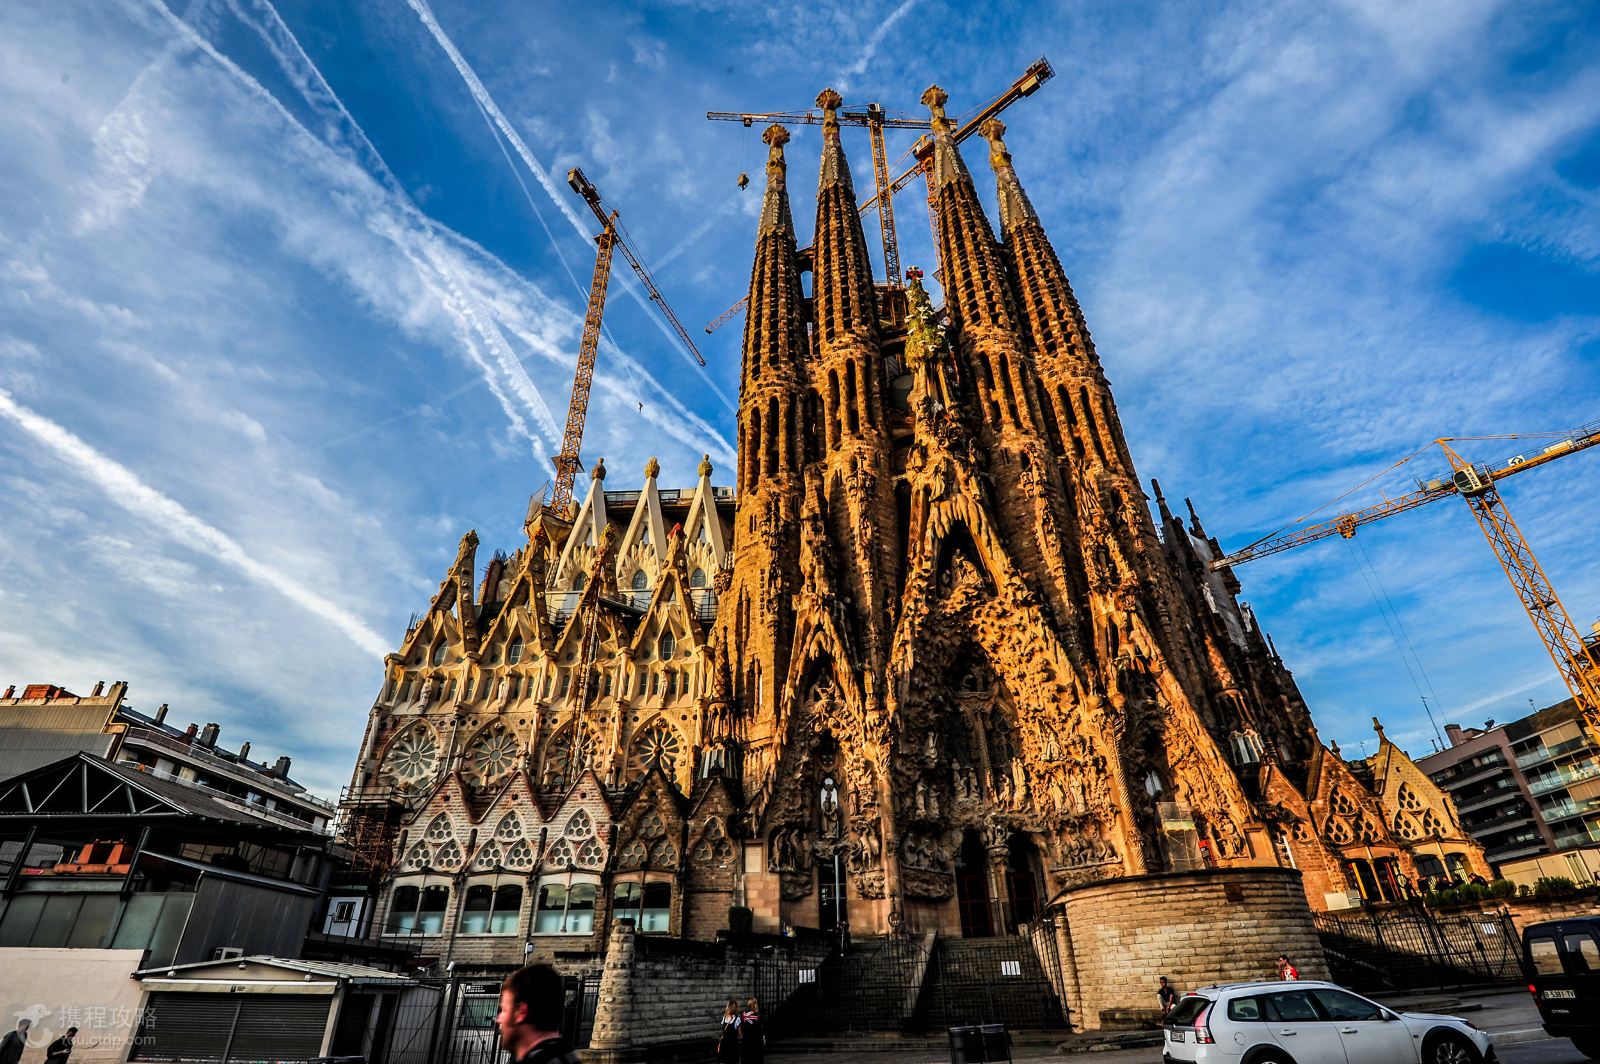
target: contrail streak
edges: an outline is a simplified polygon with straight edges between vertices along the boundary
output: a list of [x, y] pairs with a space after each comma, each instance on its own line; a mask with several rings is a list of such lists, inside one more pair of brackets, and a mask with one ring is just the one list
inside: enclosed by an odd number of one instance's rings
[[135, 473], [91, 447], [64, 427], [15, 402], [8, 393], [0, 389], [0, 416], [12, 422], [105, 492], [109, 498], [131, 514], [200, 547], [208, 548], [211, 556], [232, 567], [256, 583], [275, 591], [337, 628], [365, 652], [379, 658], [389, 651], [390, 644], [359, 618], [280, 571], [255, 559], [228, 535], [189, 512], [182, 505], [143, 482]]
[[[484, 373], [484, 380], [504, 409], [515, 430], [539, 444], [510, 404], [470, 335], [484, 335], [484, 324], [475, 319], [486, 314], [548, 361], [568, 368], [571, 356], [522, 326], [517, 315], [497, 315], [469, 295], [492, 281], [479, 271], [494, 273], [493, 281], [548, 302], [544, 293], [477, 245], [421, 213], [349, 110], [339, 99], [269, 0], [245, 0], [261, 15], [261, 21], [244, 15], [237, 0], [227, 0], [244, 25], [258, 34], [289, 82], [331, 126], [345, 126], [359, 158], [365, 157], [404, 218], [415, 223], [412, 231], [398, 225], [377, 227], [399, 248], [460, 327], [455, 329], [470, 362]], [[646, 382], [659, 398], [646, 407], [644, 416], [671, 437], [695, 449], [706, 449], [720, 462], [733, 463], [732, 447], [715, 428], [693, 413], [614, 342], [606, 329], [608, 359], [629, 372], [626, 380], [605, 372], [596, 373], [597, 388], [631, 405], [640, 400], [636, 384]], [[294, 119], [270, 93], [202, 40], [195, 41], [255, 94], [266, 98], [286, 120], [312, 140], [327, 147]], [[507, 352], [496, 360], [505, 368], [511, 389], [521, 395], [528, 389], [537, 399], [537, 410], [549, 410], [518, 360]], [[484, 261], [461, 269], [429, 250], [420, 255], [409, 246], [413, 241], [477, 255]], [[518, 170], [507, 155], [507, 163], [564, 265], [565, 260]], [[489, 111], [474, 98], [503, 155], [507, 152]], [[454, 303], [439, 286], [466, 291], [466, 303]], [[551, 426], [551, 444], [558, 436], [548, 414], [535, 419]], [[547, 457], [536, 447], [536, 456], [548, 468]], [[588, 293], [572, 278], [582, 299]], [[163, 9], [169, 21], [179, 21]]]
[[[569, 197], [560, 194], [547, 170], [539, 163], [435, 17], [426, 0], [408, 0], [408, 4], [450, 60], [480, 108], [491, 120], [574, 228], [586, 241], [591, 237], [590, 224], [583, 221], [569, 202]], [[645, 312], [647, 317], [667, 339], [673, 350], [681, 354], [730, 411], [737, 409], [733, 402], [682, 345], [680, 338], [661, 319], [635, 281], [624, 273], [619, 273], [618, 278], [624, 289]]]

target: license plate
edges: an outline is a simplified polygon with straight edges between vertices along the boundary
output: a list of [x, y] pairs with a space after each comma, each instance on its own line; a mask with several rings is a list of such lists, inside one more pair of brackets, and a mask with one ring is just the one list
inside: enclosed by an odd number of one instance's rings
[[1186, 1032], [1181, 1030], [1170, 1030], [1168, 1034], [1172, 1042], [1181, 1043], [1186, 1041]]
[[1575, 999], [1575, 991], [1568, 989], [1550, 989], [1542, 992], [1542, 997], [1547, 1000], [1552, 999]]

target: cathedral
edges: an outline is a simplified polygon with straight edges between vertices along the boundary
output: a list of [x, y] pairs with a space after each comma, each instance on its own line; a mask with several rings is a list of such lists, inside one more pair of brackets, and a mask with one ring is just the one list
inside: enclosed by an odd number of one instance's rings
[[1447, 799], [1378, 728], [1376, 756], [1352, 762], [1319, 741], [1304, 700], [1192, 508], [1180, 519], [1152, 481], [1154, 512], [1133, 467], [1107, 379], [1065, 272], [1022, 185], [996, 119], [981, 128], [998, 193], [999, 231], [991, 225], [934, 86], [929, 183], [944, 306], [934, 306], [915, 269], [905, 285], [875, 283], [831, 89], [822, 93], [822, 153], [811, 246], [801, 247], [786, 182], [786, 129], [771, 126], [744, 334], [734, 487], [715, 486], [709, 460], [691, 489], [660, 488], [652, 459], [637, 490], [607, 491], [602, 461], [573, 513], [531, 506], [523, 545], [480, 566], [470, 531], [437, 593], [387, 662], [344, 808], [344, 835], [378, 889], [375, 934], [412, 941], [423, 954], [488, 965], [598, 946], [618, 919], [642, 933], [704, 940], [748, 917], [757, 931], [848, 924], [854, 934], [1013, 935], [1074, 887], [1153, 873], [1254, 866], [1298, 868], [1313, 910], [1401, 899], [1422, 877], [1489, 872]]

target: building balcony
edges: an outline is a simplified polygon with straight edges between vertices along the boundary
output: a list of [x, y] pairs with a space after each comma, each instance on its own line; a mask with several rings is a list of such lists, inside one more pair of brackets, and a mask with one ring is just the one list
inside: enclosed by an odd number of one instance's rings
[[1453, 795], [1452, 799], [1456, 804], [1458, 813], [1463, 814], [1503, 802], [1519, 793], [1514, 781], [1507, 777], [1503, 784], [1488, 792], [1469, 798], [1463, 798]]
[[1518, 756], [1516, 760], [1518, 767], [1524, 769], [1559, 758], [1565, 755], [1586, 750], [1589, 744], [1586, 738], [1580, 736], [1557, 744], [1552, 747], [1542, 747]]
[[1527, 780], [1530, 792], [1536, 795], [1549, 793], [1579, 781], [1600, 777], [1600, 768], [1593, 761], [1564, 767], [1560, 771], [1537, 778]]

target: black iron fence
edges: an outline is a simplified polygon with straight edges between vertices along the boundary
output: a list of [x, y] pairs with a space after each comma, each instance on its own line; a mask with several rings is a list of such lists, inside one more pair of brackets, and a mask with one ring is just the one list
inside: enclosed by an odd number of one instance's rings
[[[495, 1017], [498, 1006], [501, 977], [493, 974], [455, 975], [426, 979], [406, 993], [378, 1019], [369, 1064], [498, 1064], [503, 1059]], [[565, 1006], [562, 1031], [579, 1049], [589, 1044], [597, 1001], [599, 972], [565, 977]]]
[[1349, 912], [1316, 913], [1315, 919], [1333, 980], [1357, 990], [1388, 991], [1518, 983], [1523, 976], [1519, 935], [1509, 913], [1440, 914], [1417, 905]]

